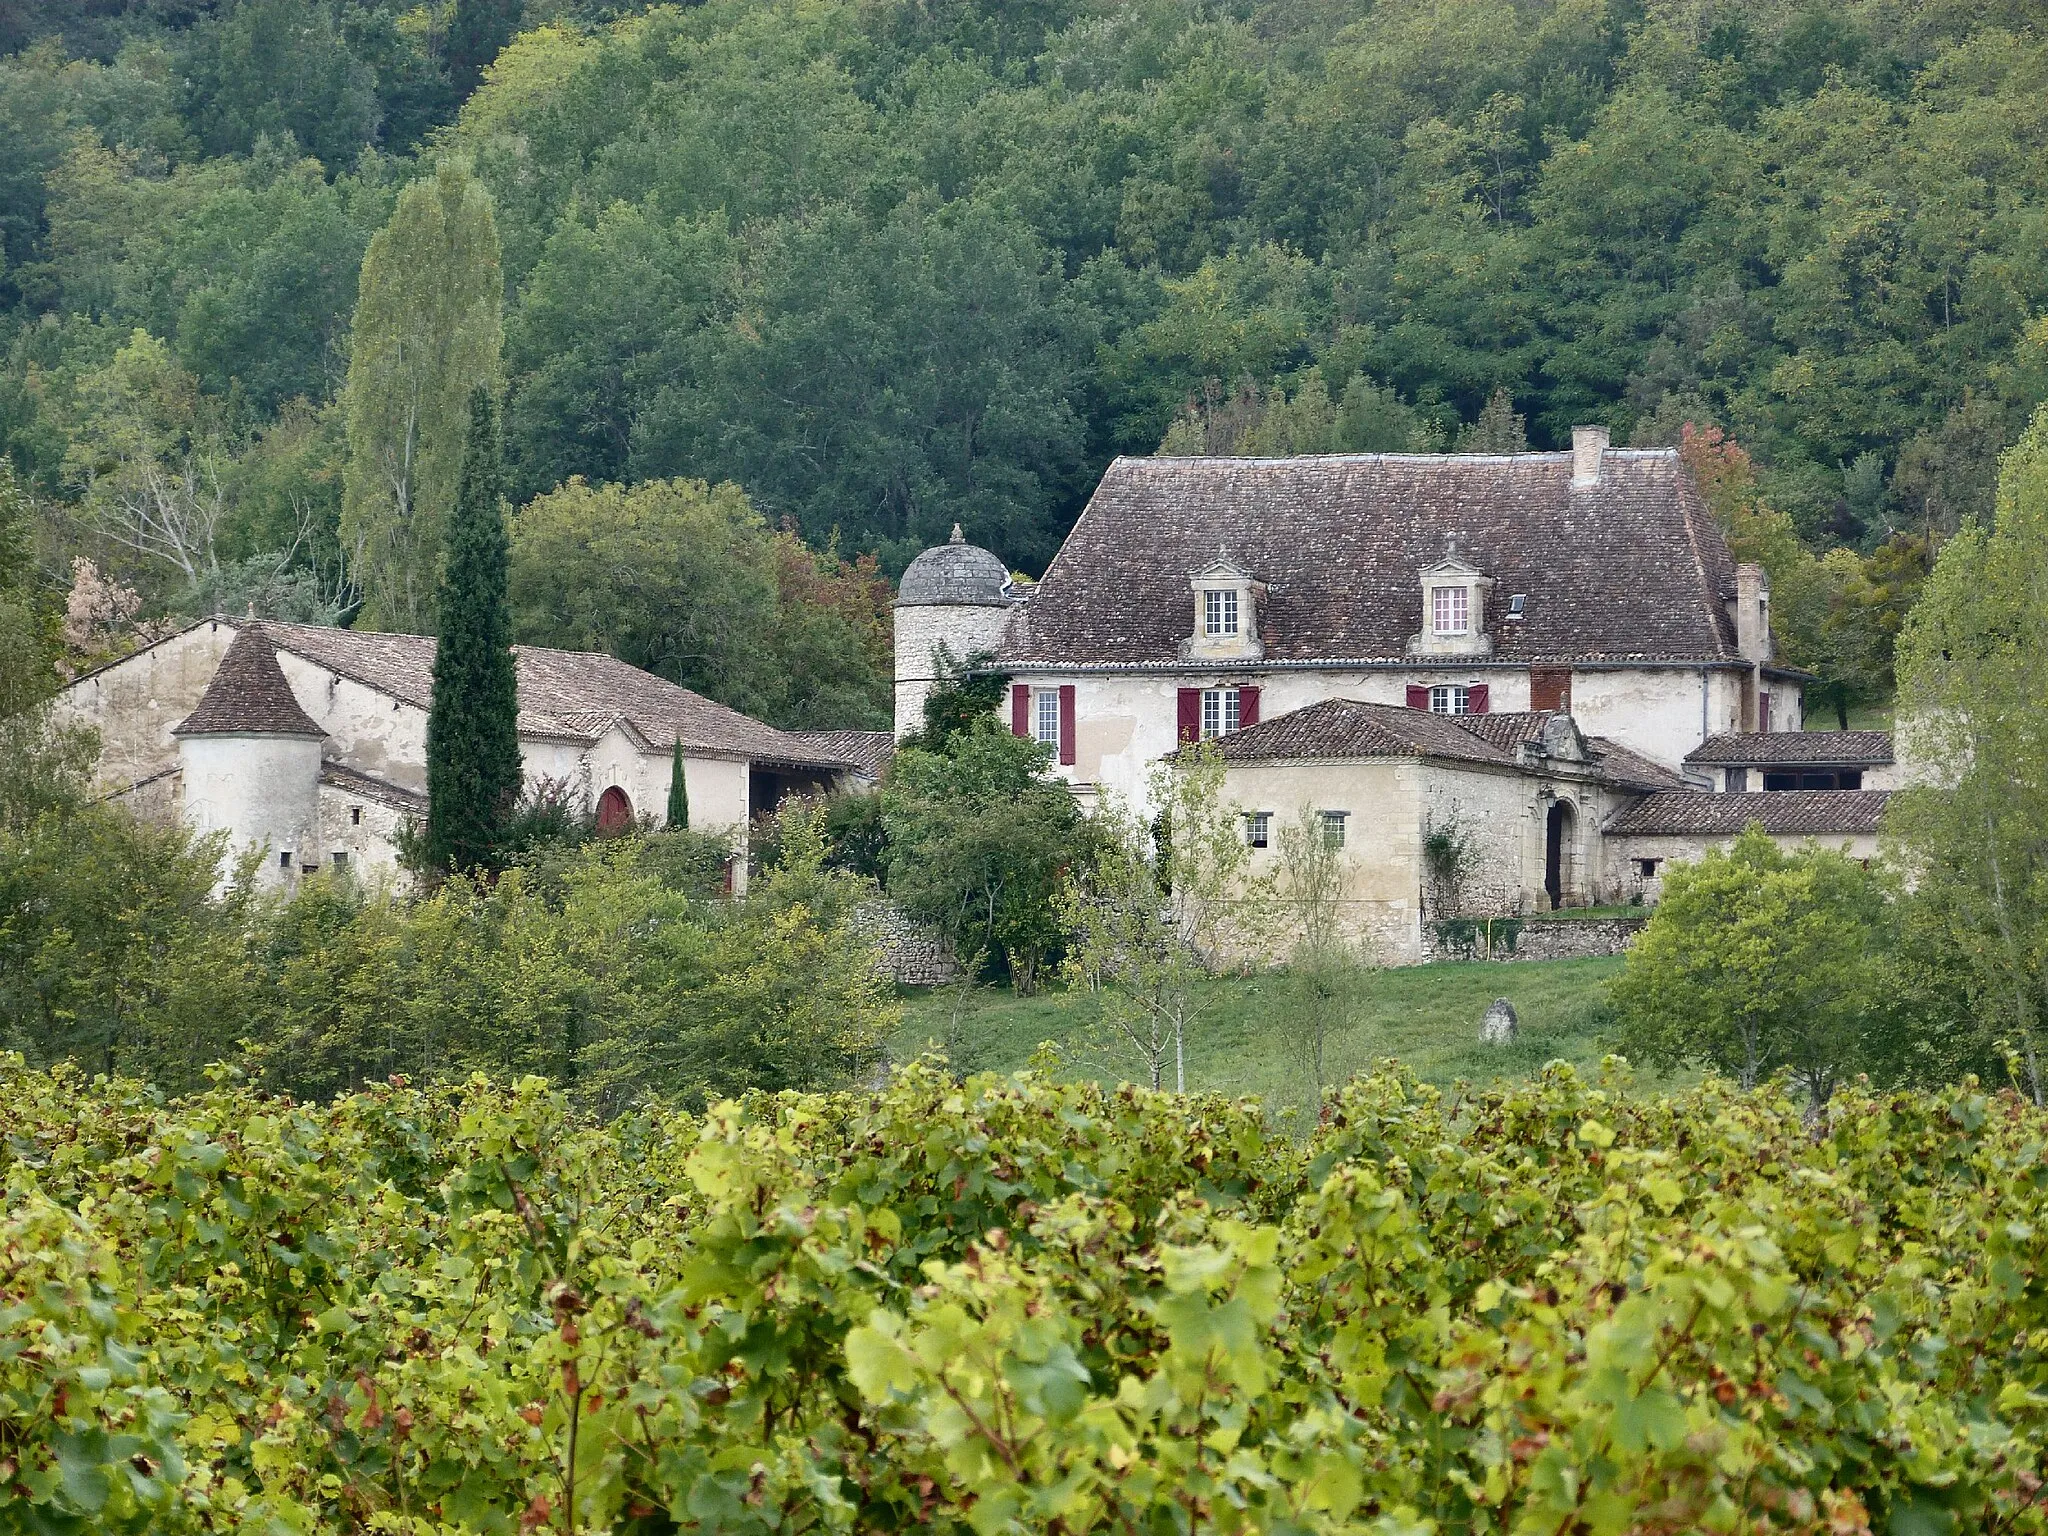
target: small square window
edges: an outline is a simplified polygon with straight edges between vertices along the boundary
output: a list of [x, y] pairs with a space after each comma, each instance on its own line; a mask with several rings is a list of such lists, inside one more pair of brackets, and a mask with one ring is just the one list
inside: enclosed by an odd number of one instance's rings
[[1264, 849], [1270, 847], [1270, 834], [1271, 812], [1245, 812], [1246, 832], [1246, 840], [1249, 847], [1256, 849]]
[[1433, 630], [1437, 635], [1450, 636], [1463, 635], [1468, 632], [1468, 590], [1461, 586], [1441, 586], [1433, 589]]
[[279, 852], [279, 868], [289, 870], [292, 865], [292, 855], [289, 850]]
[[1201, 699], [1201, 739], [1206, 740], [1238, 730], [1241, 718], [1241, 702], [1240, 691], [1236, 689], [1208, 689], [1203, 691]]
[[1330, 849], [1340, 849], [1345, 847], [1348, 812], [1339, 810], [1325, 810], [1322, 814], [1325, 844]]
[[337, 871], [342, 871], [347, 868], [349, 861], [349, 853], [345, 850], [336, 849], [331, 853], [331, 862]]
[[1057, 748], [1059, 744], [1060, 719], [1058, 692], [1051, 690], [1044, 690], [1035, 694], [1034, 738], [1039, 742]]
[[1204, 593], [1204, 627], [1206, 636], [1223, 637], [1235, 636], [1239, 631], [1239, 608], [1238, 593], [1234, 590], [1212, 590]]
[[1646, 879], [1656, 877], [1661, 861], [1656, 858], [1640, 858], [1636, 861], [1639, 876]]
[[1435, 685], [1430, 688], [1430, 712], [1448, 715], [1464, 715], [1469, 713], [1470, 694], [1467, 685]]

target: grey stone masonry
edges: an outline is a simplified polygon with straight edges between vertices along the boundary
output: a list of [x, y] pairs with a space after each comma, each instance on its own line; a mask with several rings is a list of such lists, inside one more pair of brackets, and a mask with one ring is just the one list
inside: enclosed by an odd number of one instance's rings
[[898, 984], [908, 986], [938, 986], [959, 980], [962, 971], [947, 939], [913, 920], [891, 901], [878, 900], [862, 904], [853, 914], [855, 925], [870, 937], [882, 954], [882, 969]]
[[1423, 924], [1424, 962], [1490, 960], [1498, 962], [1603, 957], [1624, 954], [1650, 919], [1647, 910], [1642, 917], [1579, 917], [1561, 916], [1537, 918], [1499, 917], [1488, 919], [1428, 919]]

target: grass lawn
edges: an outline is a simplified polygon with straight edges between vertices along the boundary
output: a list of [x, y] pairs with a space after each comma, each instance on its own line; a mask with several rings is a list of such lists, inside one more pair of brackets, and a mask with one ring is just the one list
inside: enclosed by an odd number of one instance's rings
[[[1619, 958], [1541, 962], [1438, 964], [1362, 973], [1326, 1048], [1326, 1076], [1339, 1080], [1385, 1057], [1397, 1057], [1420, 1077], [1441, 1085], [1529, 1075], [1554, 1058], [1590, 1067], [1604, 1054], [1600, 1004], [1604, 983], [1621, 969]], [[1143, 1063], [1126, 1047], [1120, 1050], [1104, 1035], [1094, 1000], [1084, 994], [1050, 993], [1025, 1000], [988, 988], [964, 998], [954, 989], [906, 993], [904, 1022], [892, 1041], [892, 1058], [905, 1061], [930, 1048], [942, 1048], [958, 1069], [1009, 1071], [1025, 1065], [1042, 1041], [1059, 1046], [1063, 1072], [1106, 1080], [1143, 1079]], [[1310, 1076], [1295, 1038], [1292, 983], [1283, 972], [1207, 983], [1205, 1012], [1188, 1041], [1188, 1088], [1260, 1095], [1275, 1104], [1306, 1104], [1312, 1100]], [[1506, 996], [1519, 1013], [1520, 1037], [1506, 1048], [1483, 1047], [1477, 1041], [1479, 1023], [1490, 1001]]]

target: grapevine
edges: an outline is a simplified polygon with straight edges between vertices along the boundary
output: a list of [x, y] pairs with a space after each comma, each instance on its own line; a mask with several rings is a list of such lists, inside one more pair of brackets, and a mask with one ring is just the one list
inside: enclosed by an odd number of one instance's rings
[[386, 1086], [317, 1106], [257, 1095], [229, 1078], [184, 1099], [0, 1063], [8, 1119], [0, 1148], [0, 1528], [43, 1531], [468, 1533], [738, 1531], [1597, 1533], [2041, 1532], [2048, 1377], [2042, 1112], [1971, 1083], [1929, 1094], [1843, 1089], [1820, 1126], [1778, 1091], [1637, 1092], [1618, 1065], [1594, 1079], [1554, 1066], [1536, 1081], [1449, 1100], [1391, 1067], [1345, 1086], [1306, 1142], [1277, 1133], [1257, 1102], [907, 1068], [877, 1092], [776, 1096], [595, 1126], [542, 1081]]

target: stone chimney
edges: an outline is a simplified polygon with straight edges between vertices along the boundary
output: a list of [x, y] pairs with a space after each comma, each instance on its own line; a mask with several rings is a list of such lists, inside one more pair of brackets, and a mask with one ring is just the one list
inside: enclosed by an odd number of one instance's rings
[[1761, 565], [1745, 563], [1736, 567], [1735, 626], [1738, 652], [1744, 660], [1760, 665], [1770, 663], [1773, 655], [1770, 624], [1770, 589], [1768, 577]]
[[1576, 490], [1590, 489], [1600, 484], [1602, 468], [1602, 456], [1611, 443], [1609, 429], [1603, 426], [1574, 426], [1573, 431], [1573, 470], [1572, 487]]

